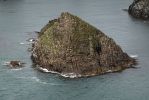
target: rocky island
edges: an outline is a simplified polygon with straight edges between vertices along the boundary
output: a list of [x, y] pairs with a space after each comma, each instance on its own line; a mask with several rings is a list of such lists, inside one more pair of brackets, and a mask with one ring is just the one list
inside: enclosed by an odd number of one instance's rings
[[13, 60], [11, 61], [7, 61], [3, 63], [3, 65], [8, 66], [11, 68], [19, 68], [24, 67], [25, 63], [21, 61], [17, 60]]
[[43, 27], [39, 33], [38, 39], [33, 43], [32, 48], [32, 55], [31, 57], [33, 62], [36, 66], [39, 69], [46, 72], [52, 72], [57, 73], [63, 76], [72, 78], [77, 77], [84, 77], [98, 75], [111, 72], [115, 72], [124, 70], [124, 69], [132, 67], [136, 63], [134, 59], [129, 56], [121, 49], [119, 45], [116, 44], [112, 38], [110, 38], [98, 29], [84, 21], [78, 17], [71, 14], [67, 12], [63, 13], [62, 13], [60, 17], [56, 19], [52, 20], [49, 21], [48, 24]]
[[149, 19], [149, 0], [134, 0], [134, 1], [129, 7], [129, 11], [128, 9], [129, 14], [133, 16], [134, 17], [144, 19]]

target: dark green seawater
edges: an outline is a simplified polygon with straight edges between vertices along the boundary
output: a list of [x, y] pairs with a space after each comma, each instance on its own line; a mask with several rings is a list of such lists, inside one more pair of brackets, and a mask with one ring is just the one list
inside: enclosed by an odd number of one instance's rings
[[[0, 100], [149, 100], [149, 21], [144, 21], [135, 19], [130, 17], [127, 12], [123, 11], [122, 9], [128, 8], [129, 4], [131, 4], [133, 0], [0, 0]], [[51, 19], [53, 19], [59, 16], [61, 12], [66, 12], [64, 11], [68, 11], [78, 16], [100, 29], [109, 36], [115, 39], [116, 42], [122, 47], [124, 51], [131, 55], [134, 55], [138, 56], [139, 65], [136, 67], [140, 67], [137, 69], [128, 69], [122, 72], [118, 73], [112, 73], [104, 75], [89, 78], [73, 79], [66, 79], [54, 74], [42, 73], [32, 68], [32, 64], [30, 58], [30, 52], [27, 51], [27, 48], [31, 46], [25, 43], [27, 39], [36, 35], [33, 31], [38, 31]], [[18, 59], [27, 63], [22, 69], [10, 69], [6, 66], [1, 65], [6, 61], [13, 60]], [[20, 44], [21, 42], [26, 44]]]

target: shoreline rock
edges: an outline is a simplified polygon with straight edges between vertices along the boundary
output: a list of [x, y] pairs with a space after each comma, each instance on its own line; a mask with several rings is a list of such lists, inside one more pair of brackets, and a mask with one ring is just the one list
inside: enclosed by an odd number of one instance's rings
[[136, 60], [135, 59], [130, 57], [124, 52], [122, 50], [119, 45], [116, 44], [112, 38], [110, 38], [98, 29], [89, 24], [78, 17], [71, 14], [67, 12], [63, 13], [62, 13], [60, 17], [56, 19], [49, 21], [49, 23], [43, 27], [39, 33], [38, 39], [33, 44], [32, 49], [32, 53], [31, 58], [34, 64], [39, 66], [40, 68], [45, 69], [50, 72], [52, 71], [58, 73], [59, 73], [63, 76], [72, 77], [72, 76], [76, 77], [80, 77], [93, 76], [111, 72], [115, 72], [125, 70], [123, 69], [129, 68], [136, 64]]
[[136, 18], [145, 19], [149, 19], [149, 1], [147, 0], [134, 0], [132, 4], [129, 6], [129, 11], [128, 9], [129, 14]]

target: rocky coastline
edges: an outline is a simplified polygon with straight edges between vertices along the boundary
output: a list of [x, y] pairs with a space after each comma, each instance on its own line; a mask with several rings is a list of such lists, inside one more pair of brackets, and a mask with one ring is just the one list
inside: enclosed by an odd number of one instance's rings
[[72, 78], [93, 76], [107, 73], [121, 71], [127, 68], [131, 68], [132, 67], [136, 64], [136, 60], [128, 55], [121, 49], [119, 45], [116, 44], [112, 38], [110, 38], [98, 29], [84, 21], [78, 17], [67, 12], [63, 12], [59, 18], [52, 20], [49, 21], [47, 25], [44, 26], [38, 34], [38, 39], [33, 43], [32, 48], [32, 53], [31, 58], [36, 68], [44, 72], [47, 72], [56, 73], [62, 76]]

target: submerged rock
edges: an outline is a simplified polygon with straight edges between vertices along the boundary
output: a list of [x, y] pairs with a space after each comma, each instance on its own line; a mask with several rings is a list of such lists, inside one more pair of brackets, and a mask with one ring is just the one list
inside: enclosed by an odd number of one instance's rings
[[128, 9], [129, 14], [130, 14], [135, 17], [138, 18], [145, 19], [149, 19], [149, 0], [134, 0], [134, 1], [129, 7], [129, 11]]
[[45, 69], [42, 71], [51, 72], [55, 72], [67, 77], [77, 77], [92, 76], [110, 72], [120, 71], [126, 68], [128, 68], [134, 65], [136, 60], [130, 57], [125, 53], [122, 50], [114, 41], [114, 40], [105, 35], [105, 34], [96, 28], [79, 18], [78, 17], [66, 12], [67, 13], [62, 13], [61, 16], [57, 19], [51, 20], [46, 26], [42, 28], [40, 33], [39, 34], [37, 41], [35, 41], [32, 47], [33, 47], [32, 55], [31, 57], [35, 65], [39, 65], [37, 66], [41, 68], [39, 69]]
[[16, 68], [23, 67], [25, 63], [24, 63], [20, 61], [9, 61], [11, 62], [6, 62], [2, 65], [10, 66], [12, 68]]

